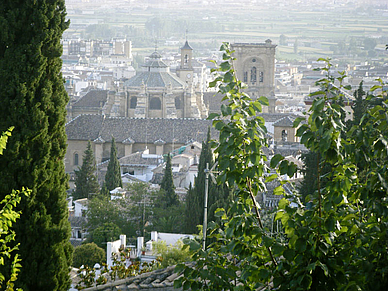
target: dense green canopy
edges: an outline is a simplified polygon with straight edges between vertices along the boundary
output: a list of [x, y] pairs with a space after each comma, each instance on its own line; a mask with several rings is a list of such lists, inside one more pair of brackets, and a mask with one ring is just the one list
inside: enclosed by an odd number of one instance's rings
[[0, 199], [2, 199], [14, 189], [31, 188], [31, 195], [20, 204], [22, 216], [15, 226], [16, 234], [16, 241], [20, 243], [19, 248], [23, 266], [16, 285], [22, 287], [24, 291], [33, 290], [68, 290], [70, 285], [69, 271], [72, 255], [72, 248], [69, 241], [70, 233], [66, 200], [67, 178], [64, 171], [64, 157], [66, 148], [65, 119], [66, 114], [65, 107], [68, 101], [68, 97], [64, 88], [61, 70], [62, 62], [60, 58], [62, 51], [60, 40], [63, 32], [68, 26], [65, 16], [65, 2], [61, 0], [18, 1], [12, 0], [1, 0], [0, 5], [0, 127], [0, 133], [14, 125], [14, 130], [3, 156], [0, 157]]

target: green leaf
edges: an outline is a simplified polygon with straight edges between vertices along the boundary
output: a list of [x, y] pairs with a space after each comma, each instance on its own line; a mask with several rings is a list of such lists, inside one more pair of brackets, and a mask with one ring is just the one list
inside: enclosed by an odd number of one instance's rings
[[227, 60], [226, 62], [222, 62], [220, 66], [221, 71], [225, 72], [229, 70], [230, 70], [231, 66], [229, 62]]
[[271, 175], [266, 177], [265, 182], [267, 183], [272, 181], [278, 178], [278, 175], [277, 174], [273, 174]]
[[273, 195], [282, 195], [284, 194], [284, 190], [282, 185], [275, 187], [275, 189], [273, 191]]
[[263, 105], [268, 106], [269, 106], [268, 98], [264, 96], [260, 96], [257, 100], [258, 101]]
[[301, 122], [305, 120], [306, 119], [302, 117], [298, 117], [294, 120], [293, 124], [293, 128], [297, 128]]
[[305, 238], [301, 238], [301, 237], [296, 240], [295, 247], [298, 252], [303, 253], [306, 249], [306, 242]]
[[284, 157], [282, 155], [278, 154], [277, 154], [273, 156], [270, 162], [270, 166], [271, 168], [275, 168], [282, 159], [283, 161]]
[[270, 275], [270, 271], [267, 269], [260, 269], [259, 274], [259, 278], [263, 279], [264, 280], [268, 279], [268, 278]]
[[215, 118], [221, 116], [217, 113], [213, 113], [215, 112], [212, 113], [211, 112], [207, 118], [209, 120], [211, 120]]
[[295, 255], [295, 251], [292, 249], [287, 249], [283, 252], [283, 256], [289, 261], [292, 262], [294, 259]]

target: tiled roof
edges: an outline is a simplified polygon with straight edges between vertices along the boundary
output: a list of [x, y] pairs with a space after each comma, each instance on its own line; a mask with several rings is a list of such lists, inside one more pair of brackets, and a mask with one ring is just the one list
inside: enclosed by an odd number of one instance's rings
[[[66, 132], [69, 140], [94, 140], [101, 138], [106, 141], [110, 141], [113, 136], [117, 142], [121, 143], [129, 138], [137, 143], [148, 143], [152, 144], [156, 141], [160, 139], [170, 144], [174, 142], [176, 144], [185, 144], [191, 141], [202, 141], [206, 140], [207, 131], [213, 122], [209, 120], [185, 118], [175, 119], [149, 118], [106, 117], [99, 115], [80, 115], [75, 118], [66, 125]], [[211, 128], [211, 136], [216, 139], [218, 135], [214, 128]]]
[[222, 101], [222, 99], [224, 96], [223, 94], [212, 92], [205, 92], [203, 95], [204, 102], [208, 107], [209, 113], [220, 113], [221, 111], [221, 104], [227, 104], [227, 101]]
[[164, 291], [183, 290], [181, 289], [174, 289], [173, 285], [174, 281], [180, 276], [174, 272], [175, 266], [171, 266], [164, 269], [160, 269], [147, 273], [142, 274], [138, 276], [128, 278], [107, 283], [107, 284], [89, 288], [83, 289], [85, 291], [104, 290], [120, 290], [125, 291], [142, 290], [146, 291], [157, 290]]
[[295, 119], [289, 116], [286, 116], [280, 119], [275, 122], [274, 122], [273, 126], [280, 127], [292, 127], [293, 125], [293, 123]]
[[181, 48], [182, 50], [185, 49], [193, 50], [193, 49], [189, 44], [187, 40], [186, 41], [183, 47]]
[[143, 156], [143, 152], [137, 152], [126, 156], [125, 156], [119, 159], [120, 164], [121, 166], [126, 165], [157, 165], [161, 162], [161, 158], [160, 157], [144, 158]]
[[104, 105], [107, 100], [108, 92], [107, 90], [92, 90], [82, 97], [76, 102], [73, 105], [73, 107], [102, 107], [101, 104], [102, 101]]
[[147, 87], [151, 88], [158, 87], [165, 87], [170, 84], [171, 84], [173, 88], [180, 87], [184, 87], [186, 84], [177, 77], [173, 75], [169, 72], [155, 72], [146, 71], [142, 72], [138, 72], [135, 76], [124, 82], [124, 87], [139, 87], [143, 85], [143, 84]]

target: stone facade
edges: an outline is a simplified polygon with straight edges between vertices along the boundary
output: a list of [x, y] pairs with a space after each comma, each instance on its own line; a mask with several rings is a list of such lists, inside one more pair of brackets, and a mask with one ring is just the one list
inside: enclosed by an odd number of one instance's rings
[[261, 96], [266, 96], [269, 100], [268, 113], [275, 113], [275, 103], [276, 101], [274, 93], [275, 89], [275, 51], [276, 45], [272, 44], [272, 41], [268, 39], [263, 43], [236, 43], [231, 45], [232, 50], [235, 50], [233, 55], [236, 59], [234, 63], [237, 78], [248, 85], [247, 92], [252, 98], [257, 98]]
[[142, 118], [207, 118], [207, 110], [203, 102], [203, 92], [197, 88], [194, 88], [193, 83], [192, 49], [186, 40], [186, 44], [181, 49], [181, 65], [177, 72], [178, 76], [171, 73], [169, 68], [162, 60], [162, 56], [156, 51], [149, 56], [148, 62], [144, 65], [144, 69], [138, 72], [135, 76], [124, 82], [120, 92], [116, 96], [115, 102], [117, 109], [111, 112], [111, 116], [118, 116]]

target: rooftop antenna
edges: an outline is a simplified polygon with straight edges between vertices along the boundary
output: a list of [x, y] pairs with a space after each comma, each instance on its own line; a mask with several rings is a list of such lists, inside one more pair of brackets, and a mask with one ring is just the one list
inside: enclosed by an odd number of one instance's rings
[[157, 42], [157, 38], [155, 38], [155, 52], [156, 52], [158, 47]]

